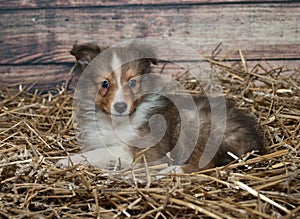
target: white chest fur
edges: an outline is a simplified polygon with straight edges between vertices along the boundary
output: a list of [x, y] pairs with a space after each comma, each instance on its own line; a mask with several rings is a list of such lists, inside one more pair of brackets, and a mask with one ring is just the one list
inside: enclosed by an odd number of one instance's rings
[[[147, 140], [144, 139], [141, 141], [141, 136], [139, 136], [139, 130], [142, 125], [148, 122], [149, 112], [154, 108], [159, 106], [159, 96], [155, 95], [150, 95], [138, 106], [135, 113], [130, 116], [111, 116], [104, 113], [93, 110], [89, 110], [82, 114], [80, 114], [81, 121], [84, 120], [80, 127], [82, 139], [84, 146], [82, 154], [75, 154], [69, 157], [73, 164], [81, 164], [86, 162], [92, 165], [102, 168], [110, 168], [117, 163], [116, 162], [120, 161], [123, 168], [129, 166], [133, 159], [133, 155], [130, 151], [130, 146], [137, 146], [134, 144], [141, 142], [147, 145], [153, 139]], [[69, 161], [66, 159], [59, 161], [58, 165], [65, 166], [69, 166]], [[160, 138], [162, 137], [154, 136]]]

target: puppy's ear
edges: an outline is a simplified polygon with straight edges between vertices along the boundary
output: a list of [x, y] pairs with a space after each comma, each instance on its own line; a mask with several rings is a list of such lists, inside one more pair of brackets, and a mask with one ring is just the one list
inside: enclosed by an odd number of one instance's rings
[[143, 45], [145, 46], [141, 46], [142, 51], [144, 58], [145, 56], [147, 60], [151, 63], [155, 65], [159, 64], [158, 63], [158, 60], [156, 50], [155, 51], [154, 47], [147, 45]]
[[157, 65], [158, 63], [158, 58], [151, 58], [149, 59], [152, 64]]
[[145, 46], [141, 46], [142, 51], [144, 58], [145, 56], [147, 61], [148, 60], [150, 64], [153, 63], [151, 64], [157, 65], [158, 63], [158, 59], [156, 51], [153, 47], [146, 45]]
[[88, 43], [86, 44], [79, 44], [81, 45], [74, 44], [72, 49], [70, 52], [71, 55], [75, 56], [81, 70], [82, 72], [85, 68], [97, 55], [101, 53], [105, 48], [101, 48], [97, 45], [92, 43]]
[[129, 51], [134, 54], [134, 58], [137, 58], [142, 59], [148, 63], [149, 65], [152, 64], [157, 65], [159, 60], [157, 57], [156, 51], [154, 47], [147, 44], [137, 43], [133, 43], [129, 45]]

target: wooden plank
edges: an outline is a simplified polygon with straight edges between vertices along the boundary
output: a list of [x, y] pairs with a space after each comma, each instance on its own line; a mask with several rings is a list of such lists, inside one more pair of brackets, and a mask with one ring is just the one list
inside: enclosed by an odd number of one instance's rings
[[[36, 65], [0, 66], [0, 86], [6, 85], [17, 84], [21, 83], [24, 84], [29, 84], [34, 83], [37, 85], [34, 87], [41, 89], [47, 89], [54, 88], [63, 82], [72, 78], [70, 74], [71, 69], [73, 64], [62, 64], [58, 65]], [[296, 71], [292, 71], [296, 69], [300, 73], [300, 60], [296, 61], [282, 60], [284, 61], [273, 61], [263, 62], [251, 61], [247, 61], [248, 69], [250, 70], [259, 63], [266, 69], [269, 70], [276, 68], [283, 67], [284, 70], [293, 70], [291, 71], [287, 71], [283, 73], [288, 75]], [[176, 74], [186, 72], [177, 65], [169, 64], [166, 69], [162, 72], [167, 75], [170, 74]], [[76, 84], [75, 83], [80, 75], [77, 71], [73, 72], [74, 77], [72, 81], [71, 88], [74, 88]], [[200, 66], [200, 69], [209, 69], [208, 63], [201, 62], [196, 66]], [[163, 63], [159, 63], [159, 65], [153, 70], [156, 72], [160, 72], [163, 65]], [[187, 66], [187, 63], [178, 63], [182, 66]], [[230, 65], [234, 62], [227, 62], [226, 65]], [[210, 72], [208, 71], [202, 71], [205, 72]]]
[[[103, 45], [113, 45], [120, 41], [135, 38], [151, 37], [158, 38], [166, 38], [183, 43], [205, 56], [210, 55], [212, 50], [221, 42], [223, 42], [223, 50], [228, 51], [238, 49], [248, 52], [248, 59], [300, 59], [300, 41], [299, 21], [300, 17], [300, 4], [293, 3], [289, 4], [239, 5], [229, 5], [199, 6], [195, 5], [173, 8], [169, 7], [165, 8], [154, 7], [146, 8], [141, 7], [135, 8], [126, 7], [110, 8], [99, 8], [89, 7], [68, 9], [64, 8], [53, 9], [49, 8], [32, 10], [15, 10], [1, 11], [0, 27], [1, 25], [0, 46], [2, 50], [0, 54], [0, 64], [5, 64], [60, 63], [70, 62], [74, 59], [68, 53], [74, 42], [98, 42]], [[182, 58], [177, 56], [173, 59]]]
[[71, 68], [67, 63], [66, 65], [28, 65], [12, 66], [8, 65], [4, 66], [0, 66], [0, 86], [6, 85], [21, 84], [36, 84], [35, 87], [43, 89], [55, 88], [56, 85], [60, 84], [64, 81], [70, 80], [71, 76], [69, 72]]
[[214, 4], [255, 4], [273, 2], [283, 3], [287, 3], [292, 1], [272, 0], [257, 1], [245, 0], [187, 0], [183, 1], [173, 0], [163, 0], [159, 1], [147, 0], [121, 0], [117, 1], [111, 0], [104, 0], [100, 1], [94, 0], [58, 0], [54, 1], [44, 0], [34, 0], [28, 1], [12, 0], [8, 1], [4, 0], [0, 0], [0, 7], [6, 10], [9, 9], [35, 8], [64, 7], [85, 7], [94, 6], [92, 7], [99, 6], [103, 7], [110, 6], [136, 6], [141, 5], [145, 6], [150, 5], [156, 6], [171, 5], [188, 5], [195, 4], [193, 5]]

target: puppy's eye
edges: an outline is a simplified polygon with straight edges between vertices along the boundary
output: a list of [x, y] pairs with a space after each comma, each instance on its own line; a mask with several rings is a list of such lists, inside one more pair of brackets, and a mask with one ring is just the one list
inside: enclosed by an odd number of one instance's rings
[[108, 80], [105, 80], [101, 82], [101, 87], [106, 89], [109, 88], [110, 84]]
[[135, 79], [131, 79], [130, 81], [129, 79], [128, 85], [129, 87], [133, 87], [136, 86], [137, 82]]

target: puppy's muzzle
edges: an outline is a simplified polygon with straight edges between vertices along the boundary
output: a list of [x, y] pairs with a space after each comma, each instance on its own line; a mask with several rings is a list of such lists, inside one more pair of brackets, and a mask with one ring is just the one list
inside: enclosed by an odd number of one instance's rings
[[121, 114], [125, 112], [127, 108], [127, 104], [124, 102], [118, 102], [113, 105], [113, 106], [116, 111]]

